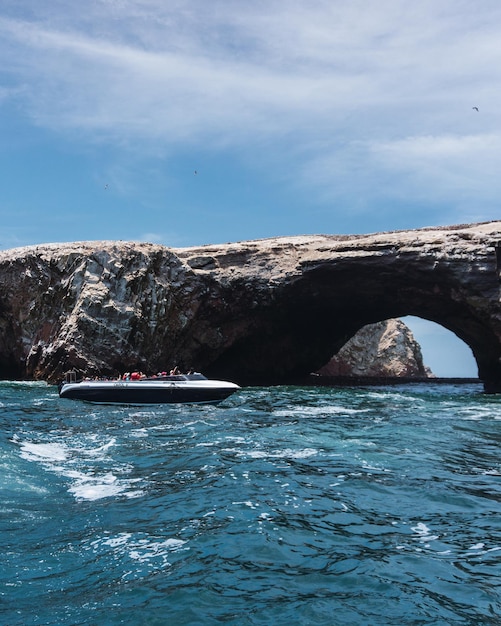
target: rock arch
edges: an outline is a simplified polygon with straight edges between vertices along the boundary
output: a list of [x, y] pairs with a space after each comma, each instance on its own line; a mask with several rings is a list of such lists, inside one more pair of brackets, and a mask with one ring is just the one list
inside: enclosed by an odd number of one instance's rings
[[[238, 371], [245, 382], [264, 383], [287, 381], [319, 367], [359, 329], [367, 324], [391, 318], [412, 315], [436, 322], [454, 333], [472, 349], [486, 391], [501, 391], [501, 331], [498, 242], [501, 223], [486, 224], [348, 237], [305, 237], [236, 244], [233, 253], [239, 249], [239, 269], [245, 276], [245, 295], [235, 291], [225, 295], [234, 305], [229, 307], [236, 312], [241, 297], [245, 302], [247, 328], [208, 366], [211, 372], [229, 375]], [[229, 267], [227, 251], [212, 249], [213, 272], [217, 274], [218, 268]], [[228, 320], [230, 328], [236, 323]]]
[[70, 366], [96, 373], [111, 373], [137, 366], [154, 372], [176, 363], [199, 368], [210, 375], [227, 377], [243, 384], [290, 382], [322, 366], [361, 326], [385, 319], [413, 315], [433, 321], [452, 331], [472, 349], [486, 392], [501, 392], [501, 366], [500, 255], [501, 222], [351, 236], [314, 236], [286, 237], [194, 248], [172, 249], [145, 243], [94, 242], [39, 246], [0, 252], [0, 375], [56, 379]]

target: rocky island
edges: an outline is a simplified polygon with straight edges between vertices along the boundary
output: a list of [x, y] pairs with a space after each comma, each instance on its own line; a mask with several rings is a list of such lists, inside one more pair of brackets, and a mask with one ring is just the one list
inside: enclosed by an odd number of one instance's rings
[[408, 380], [434, 378], [432, 371], [424, 363], [420, 346], [405, 323], [397, 319], [391, 319], [364, 326], [322, 367], [316, 373], [321, 376], [330, 378], [367, 379], [403, 379]]
[[486, 392], [501, 392], [501, 361], [500, 258], [501, 222], [475, 224], [361, 235], [314, 235], [276, 238], [188, 248], [169, 248], [155, 244], [126, 242], [82, 242], [33, 246], [0, 252], [0, 377], [58, 380], [70, 367], [101, 376], [133, 369], [154, 372], [175, 364], [245, 384], [272, 384], [294, 380], [322, 367], [362, 327], [379, 321], [413, 315], [434, 321], [451, 330], [472, 348]]

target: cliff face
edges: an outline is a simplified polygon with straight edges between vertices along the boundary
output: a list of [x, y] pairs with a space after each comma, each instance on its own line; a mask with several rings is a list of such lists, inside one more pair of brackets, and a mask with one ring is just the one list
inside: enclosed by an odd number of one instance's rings
[[320, 368], [364, 325], [411, 314], [432, 320], [455, 332], [471, 347], [487, 390], [501, 390], [501, 313], [499, 303], [499, 269], [496, 253], [501, 235], [501, 222], [494, 223], [357, 236], [316, 236], [288, 237], [197, 248], [171, 249], [149, 243], [91, 242], [37, 246], [0, 252], [0, 377], [30, 377], [57, 380], [70, 366], [91, 373], [109, 374], [134, 368], [152, 372], [177, 364], [246, 384], [286, 382]]
[[197, 280], [190, 268], [180, 262], [176, 255], [162, 247], [145, 244], [85, 243], [43, 246], [11, 252], [1, 265], [0, 279], [3, 290], [0, 312], [0, 368], [2, 373], [54, 380], [70, 367], [96, 374], [157, 364], [169, 353], [171, 344], [180, 336], [186, 323], [196, 315], [197, 303], [206, 288], [203, 281]]
[[325, 366], [318, 371], [319, 375], [331, 377], [370, 377], [383, 378], [387, 377], [408, 378], [424, 378], [433, 376], [430, 370], [424, 364], [420, 346], [409, 329], [401, 320], [392, 319], [365, 326], [354, 335]]

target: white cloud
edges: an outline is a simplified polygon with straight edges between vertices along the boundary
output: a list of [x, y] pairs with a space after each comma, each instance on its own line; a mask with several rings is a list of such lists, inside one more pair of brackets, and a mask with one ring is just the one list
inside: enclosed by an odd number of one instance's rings
[[485, 135], [441, 136], [432, 136], [410, 137], [392, 142], [384, 142], [370, 146], [372, 154], [382, 167], [405, 176], [407, 194], [410, 188], [422, 198], [432, 189], [436, 200], [458, 195], [462, 196], [459, 205], [471, 208], [471, 203], [491, 204], [493, 220], [498, 214], [498, 199], [501, 194], [501, 181], [499, 174], [501, 167], [501, 134], [490, 133]]
[[409, 137], [392, 142], [383, 142], [372, 146], [372, 150], [387, 158], [391, 162], [402, 165], [402, 159], [408, 159], [412, 161], [422, 161], [431, 162], [431, 167], [444, 158], [453, 158], [459, 160], [469, 159], [483, 155], [490, 157], [498, 155], [501, 144], [501, 135], [490, 134], [488, 135], [472, 135], [454, 136], [450, 135]]
[[408, 2], [391, 1], [368, 7], [366, 3], [315, 2], [267, 3], [191, 3], [129, 2], [89, 2], [85, 12], [55, 11], [59, 4], [53, 0], [48, 9], [35, 8], [35, 19], [3, 18], [0, 22], [4, 40], [2, 55], [12, 66], [20, 82], [33, 87], [30, 109], [39, 123], [136, 137], [146, 136], [165, 141], [183, 141], [215, 135], [228, 142], [287, 133], [320, 135], [324, 127], [343, 133], [347, 113], [352, 114], [350, 133], [392, 134], [415, 123], [424, 130], [442, 117], [432, 109], [445, 98], [449, 112], [451, 98], [466, 96], [466, 88], [460, 84], [481, 75], [499, 65], [501, 50], [497, 30], [476, 11], [459, 2], [425, 2], [412, 7]]
[[[17, 102], [37, 125], [75, 134], [86, 140], [131, 144], [136, 152], [154, 149], [167, 152], [193, 145], [260, 154], [259, 163], [287, 156], [295, 182], [319, 186], [316, 192], [326, 200], [350, 194], [353, 207], [379, 194], [397, 197], [412, 193], [422, 197], [433, 187], [436, 197], [455, 202], [460, 191], [468, 202], [479, 192], [489, 205], [498, 191], [500, 110], [497, 104], [501, 77], [501, 6], [496, 0], [484, 0], [481, 10], [465, 0], [425, 0], [416, 4], [403, 0], [362, 1], [308, 0], [239, 2], [233, 1], [87, 0], [85, 9], [59, 0], [40, 3], [33, 0], [6, 0], [0, 16], [0, 51], [8, 84], [0, 94], [0, 104], [14, 88]], [[381, 182], [394, 175], [401, 178], [391, 189], [382, 189]]]

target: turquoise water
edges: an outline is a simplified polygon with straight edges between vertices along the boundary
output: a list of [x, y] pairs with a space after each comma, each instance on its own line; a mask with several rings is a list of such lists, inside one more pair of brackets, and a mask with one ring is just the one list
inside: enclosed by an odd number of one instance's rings
[[480, 386], [421, 385], [355, 389], [284, 387], [243, 389], [220, 406], [103, 407], [57, 398], [56, 389], [42, 384], [4, 383], [0, 383], [1, 458], [1, 527], [0, 623], [8, 625], [260, 625], [457, 625], [501, 624], [501, 397], [482, 395]]

